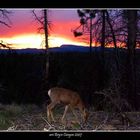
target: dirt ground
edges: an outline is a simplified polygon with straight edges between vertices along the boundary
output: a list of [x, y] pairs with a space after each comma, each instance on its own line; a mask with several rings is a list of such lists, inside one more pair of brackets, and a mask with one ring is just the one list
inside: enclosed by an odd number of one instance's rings
[[[78, 131], [78, 130], [87, 132], [88, 131], [140, 131], [140, 112], [127, 112], [126, 114], [129, 118], [131, 121], [131, 123], [127, 123], [123, 124], [122, 123], [120, 116], [114, 113], [110, 113], [102, 111], [95, 111], [92, 109], [89, 110], [90, 114], [88, 119], [87, 124], [78, 124], [75, 120], [75, 118], [70, 110], [68, 112], [66, 116], [65, 123], [61, 123], [61, 119], [64, 109], [63, 107], [55, 108], [54, 113], [54, 115], [56, 120], [55, 124], [54, 122], [50, 123], [47, 121], [46, 110], [36, 107], [35, 107], [29, 112], [23, 112], [23, 114], [19, 116], [21, 117], [16, 117], [13, 119], [12, 120], [12, 125], [5, 130], [1, 130], [4, 131], [69, 131], [71, 130]], [[78, 110], [76, 110], [76, 112], [81, 123], [81, 116]]]

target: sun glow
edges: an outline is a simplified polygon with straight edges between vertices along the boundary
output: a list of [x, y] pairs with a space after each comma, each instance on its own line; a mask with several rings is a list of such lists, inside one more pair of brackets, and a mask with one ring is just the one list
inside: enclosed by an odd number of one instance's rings
[[[44, 37], [38, 34], [37, 35], [35, 34], [31, 34], [27, 35], [24, 35], [16, 36], [8, 38], [0, 38], [1, 42], [2, 41], [10, 47], [14, 49], [20, 49], [31, 48], [35, 48], [39, 49], [44, 48], [45, 44], [44, 46]], [[77, 41], [77, 42], [70, 39], [64, 38], [65, 37], [50, 36], [49, 39], [49, 47], [59, 47], [64, 44], [82, 45], [85, 45], [86, 47], [86, 44]]]
[[79, 45], [83, 45], [84, 46], [85, 45], [86, 47], [87, 44], [81, 42], [75, 41], [62, 37], [58, 37], [50, 36], [49, 39], [49, 43], [50, 47], [59, 47], [64, 44], [68, 44]]
[[40, 35], [36, 35], [30, 34], [31, 35], [26, 35], [16, 36], [9, 38], [0, 38], [0, 40], [4, 41], [3, 42], [7, 43], [8, 46], [14, 49], [18, 49], [31, 48], [39, 48], [37, 49], [41, 48], [42, 39]]

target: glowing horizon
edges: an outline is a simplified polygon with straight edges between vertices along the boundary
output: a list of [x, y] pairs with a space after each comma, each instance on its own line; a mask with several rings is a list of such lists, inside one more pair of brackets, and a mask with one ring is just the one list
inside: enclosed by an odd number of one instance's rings
[[[23, 35], [15, 36], [8, 38], [10, 37], [5, 38], [7, 37], [0, 38], [0, 42], [1, 41], [5, 44], [12, 48], [13, 49], [17, 49], [34, 48], [40, 49], [44, 48], [45, 44], [44, 46], [44, 40], [42, 35], [38, 34], [26, 34], [28, 35]], [[75, 41], [69, 38], [67, 38], [59, 36], [59, 37], [55, 35], [53, 36], [54, 35], [50, 36], [49, 35], [48, 41], [49, 39], [49, 46], [50, 48], [55, 47], [60, 47], [61, 45], [68, 44], [74, 45], [89, 46], [86, 43]]]
[[[12, 24], [11, 28], [8, 28], [0, 24], [0, 42], [2, 42], [6, 45], [14, 49], [34, 48], [41, 49], [39, 48], [44, 48], [45, 44], [44, 43], [44, 35], [42, 34], [37, 33], [37, 29], [41, 26], [37, 23], [39, 22], [35, 22], [30, 12], [30, 9], [27, 10], [21, 9], [17, 10], [13, 10], [13, 16], [10, 17], [13, 23]], [[87, 46], [87, 44], [77, 38], [75, 38], [72, 32], [72, 31], [75, 27], [79, 26], [79, 18], [77, 14], [76, 9], [74, 10], [60, 10], [54, 9], [56, 10], [51, 9], [48, 16], [50, 21], [53, 23], [52, 28], [49, 32], [49, 35], [50, 33], [48, 40], [50, 49], [52, 47], [59, 47], [64, 44], [69, 44], [76, 45]]]
[[[13, 10], [14, 12], [14, 16], [10, 17], [13, 23], [11, 27], [12, 28], [8, 28], [2, 25], [0, 29], [0, 42], [2, 42], [6, 45], [14, 49], [18, 49], [33, 48], [41, 49], [45, 47], [44, 40], [44, 35], [42, 34], [37, 33], [37, 29], [41, 26], [36, 22], [35, 22], [30, 12], [31, 12], [30, 9], [26, 10], [23, 9], [19, 10]], [[48, 16], [50, 21], [52, 21], [52, 26], [51, 30], [48, 31], [50, 35], [48, 39], [50, 49], [52, 47], [59, 47], [64, 44], [78, 45], [83, 46], [89, 46], [89, 43], [85, 43], [84, 40], [77, 38], [79, 37], [74, 37], [74, 36], [72, 31], [79, 26], [79, 17], [78, 17], [76, 9], [74, 10], [61, 10], [51, 9], [49, 14]], [[102, 45], [100, 43], [93, 40], [92, 45], [93, 46], [98, 46]], [[114, 47], [114, 43], [112, 43], [107, 46], [109, 47]], [[126, 45], [121, 43], [121, 44], [125, 46]], [[86, 41], [89, 42], [89, 40]], [[119, 45], [119, 43], [116, 44]]]

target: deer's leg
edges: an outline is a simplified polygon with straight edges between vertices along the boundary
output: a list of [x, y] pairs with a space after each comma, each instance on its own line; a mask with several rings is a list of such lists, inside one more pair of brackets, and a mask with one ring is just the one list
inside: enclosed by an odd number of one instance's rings
[[70, 108], [72, 112], [75, 117], [77, 122], [80, 124], [80, 123], [76, 114], [74, 111], [74, 109], [71, 105]]
[[68, 111], [69, 105], [66, 105], [65, 108], [61, 121], [63, 122], [67, 112]]
[[49, 123], [51, 121], [50, 116], [49, 104], [47, 107], [47, 116]]
[[54, 108], [57, 103], [53, 102], [49, 104], [47, 108], [47, 113], [48, 121], [50, 122], [51, 121], [50, 116], [54, 122], [55, 122], [55, 121], [52, 110]]

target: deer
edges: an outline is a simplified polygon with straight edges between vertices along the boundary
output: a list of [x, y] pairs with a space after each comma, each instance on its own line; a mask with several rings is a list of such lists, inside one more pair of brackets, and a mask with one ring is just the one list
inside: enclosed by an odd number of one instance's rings
[[64, 122], [64, 119], [69, 108], [70, 108], [72, 112], [79, 124], [80, 124], [80, 123], [77, 116], [74, 111], [74, 109], [78, 108], [80, 111], [82, 115], [82, 119], [84, 123], [86, 123], [88, 118], [89, 114], [85, 106], [85, 105], [80, 96], [78, 93], [72, 90], [64, 88], [58, 87], [54, 87], [50, 89], [49, 88], [48, 94], [51, 100], [51, 102], [47, 107], [47, 117], [49, 122], [51, 122], [51, 120], [55, 122], [56, 122], [53, 115], [52, 109], [58, 104], [63, 103], [64, 106], [65, 104], [65, 109], [63, 115], [61, 119], [62, 122]]

